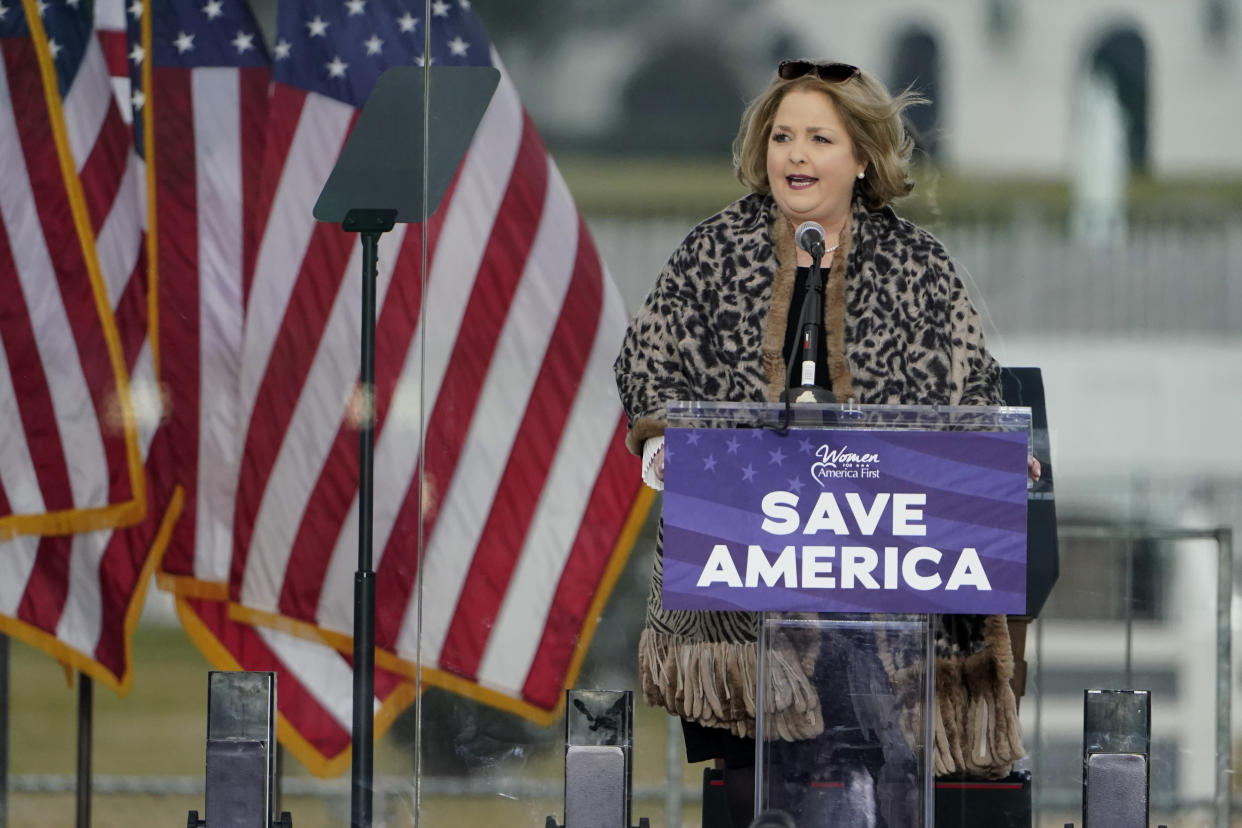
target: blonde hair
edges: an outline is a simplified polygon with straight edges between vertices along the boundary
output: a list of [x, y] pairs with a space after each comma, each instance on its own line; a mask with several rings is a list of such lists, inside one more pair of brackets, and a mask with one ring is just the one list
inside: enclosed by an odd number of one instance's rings
[[901, 116], [906, 107], [927, 102], [909, 89], [893, 97], [884, 85], [867, 73], [861, 71], [851, 79], [841, 82], [826, 82], [813, 73], [791, 80], [776, 78], [762, 94], [748, 105], [742, 117], [740, 129], [733, 143], [734, 168], [738, 179], [754, 193], [770, 193], [767, 171], [768, 141], [777, 109], [786, 94], [792, 90], [821, 91], [832, 100], [852, 141], [857, 160], [866, 164], [865, 177], [855, 182], [855, 192], [870, 209], [879, 209], [894, 199], [909, 194], [915, 185], [910, 176], [910, 161], [914, 145]]

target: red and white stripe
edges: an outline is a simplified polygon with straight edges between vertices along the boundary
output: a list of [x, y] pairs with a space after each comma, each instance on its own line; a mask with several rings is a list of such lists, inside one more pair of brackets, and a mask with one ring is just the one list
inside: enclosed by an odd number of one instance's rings
[[[0, 283], [6, 311], [0, 321], [7, 382], [0, 382], [0, 409], [16, 414], [0, 449], [5, 517], [55, 512], [67, 519], [59, 530], [114, 525], [120, 520], [100, 517], [112, 506], [141, 499], [140, 470], [135, 463], [136, 434], [117, 413], [128, 400], [109, 343], [109, 329], [120, 336], [111, 340], [131, 355], [145, 332], [144, 258], [138, 217], [142, 204], [127, 163], [129, 134], [111, 100], [102, 53], [94, 40], [61, 106], [67, 146], [81, 189], [75, 194], [65, 182], [32, 40], [9, 38], [0, 45], [0, 144], [6, 148], [0, 160]], [[97, 304], [88, 265], [93, 258], [115, 320]], [[74, 203], [83, 211], [91, 239], [83, 245], [72, 217]], [[127, 316], [143, 322], [137, 328], [120, 318]]]
[[[161, 372], [170, 403], [170, 418], [162, 433], [167, 450], [161, 466], [186, 490], [185, 504], [171, 534], [161, 567], [174, 590], [197, 594], [196, 585], [226, 583], [229, 567], [241, 440], [239, 428], [240, 357], [246, 298], [256, 258], [254, 216], [258, 206], [270, 72], [256, 68], [201, 67], [190, 69], [155, 66], [147, 99], [156, 116], [148, 152], [153, 160], [159, 286]], [[332, 647], [266, 629], [255, 629], [229, 620], [225, 603], [188, 597], [178, 604], [188, 631], [218, 668], [278, 671], [280, 714], [299, 736], [290, 742], [300, 759], [317, 772], [332, 773], [349, 750], [352, 709], [352, 672], [348, 660]], [[403, 678], [377, 670], [376, 710], [405, 705], [412, 696]]]
[[156, 115], [152, 148], [155, 182], [160, 316], [161, 372], [171, 396], [172, 414], [169, 427], [177, 478], [187, 491], [187, 503], [162, 566], [162, 572], [223, 585], [228, 576], [240, 450], [238, 392], [246, 281], [254, 260], [253, 230], [249, 226], [256, 203], [269, 75], [266, 69], [218, 67], [184, 69], [155, 66], [151, 99]]
[[[126, 626], [140, 606], [155, 535], [166, 504], [168, 489], [147, 478], [136, 491], [129, 472], [121, 406], [131, 410], [132, 436], [141, 458], [147, 457], [155, 441], [161, 411], [147, 333], [146, 262], [141, 226], [142, 197], [130, 163], [130, 135], [113, 102], [102, 54], [94, 39], [60, 109], [76, 182], [65, 182], [33, 44], [30, 40], [0, 40], [0, 144], [7, 149], [0, 157], [0, 277], [4, 308], [0, 318], [0, 409], [9, 415], [0, 460], [4, 514], [65, 510], [81, 513], [138, 496], [147, 507], [146, 520], [132, 527], [47, 536], [24, 535], [0, 544], [0, 627], [120, 690], [130, 678]], [[87, 263], [94, 255], [109, 311], [103, 314], [95, 302]], [[90, 227], [87, 242], [80, 240], [71, 215], [73, 203], [83, 206]], [[117, 380], [105, 330], [112, 327], [128, 391]]]
[[[503, 78], [444, 203], [427, 223], [383, 235], [378, 286], [374, 547], [378, 589], [377, 644], [394, 662], [442, 670], [546, 709], [555, 708], [578, 635], [635, 495], [638, 477], [628, 458], [612, 449], [622, 422], [610, 368], [625, 328], [625, 313], [570, 197], [507, 77]], [[339, 153], [355, 111], [339, 103], [277, 86], [273, 121], [297, 126], [271, 143], [290, 148], [275, 184], [248, 307], [242, 365], [242, 408], [248, 424], [242, 467], [231, 590], [241, 607], [347, 636], [353, 631], [352, 574], [357, 565], [357, 436], [350, 407], [358, 375], [360, 246], [335, 226], [310, 224], [305, 216]], [[419, 598], [419, 537], [427, 540]], [[423, 296], [422, 265], [425, 229], [428, 270]], [[417, 451], [423, 422], [426, 426], [423, 456]]]
[[105, 59], [114, 93], [121, 115], [127, 124], [131, 121], [131, 100], [132, 92], [129, 72], [130, 66], [130, 47], [127, 41], [127, 3], [123, 0], [97, 0], [94, 13], [94, 27]]

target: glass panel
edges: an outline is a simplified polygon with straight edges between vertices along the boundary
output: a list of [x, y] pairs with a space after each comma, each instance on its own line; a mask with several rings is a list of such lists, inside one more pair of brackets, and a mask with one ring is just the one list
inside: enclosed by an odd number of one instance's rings
[[765, 616], [760, 637], [759, 710], [768, 711], [766, 700], [789, 690], [777, 663], [787, 659], [813, 660], [812, 681], [823, 718], [823, 733], [809, 739], [783, 739], [778, 725], [765, 715], [758, 717], [756, 738], [760, 754], [756, 775], [757, 811], [779, 810], [792, 815], [798, 827], [932, 825], [929, 784], [933, 753], [927, 730], [929, 636], [928, 617], [853, 619], [835, 617], [797, 618]]
[[[609, 368], [627, 319], [691, 223], [743, 194], [730, 169], [730, 145], [744, 101], [763, 89], [772, 61], [725, 62], [707, 44], [725, 42], [733, 25], [723, 7], [695, 18], [694, 34], [649, 47], [641, 27], [669, 11], [653, 4], [562, 2], [527, 6], [474, 2], [512, 81], [514, 101], [526, 107], [565, 175], [616, 286], [603, 289], [601, 298], [576, 297], [573, 280], [527, 296], [522, 263], [557, 250], [552, 273], [580, 248], [579, 228], [539, 228], [539, 236], [515, 245], [491, 229], [502, 193], [480, 211], [469, 232], [450, 234], [451, 215], [432, 223], [423, 305], [422, 532], [418, 536], [421, 599], [403, 623], [417, 632], [421, 708], [395, 727], [417, 753], [415, 810], [421, 824], [536, 823], [551, 815], [563, 821], [564, 749], [561, 698], [535, 698], [529, 685], [504, 674], [543, 633], [515, 634], [519, 624], [541, 618], [540, 594], [559, 582], [561, 567], [545, 561], [537, 573], [524, 571], [523, 533], [566, 558], [585, 548], [572, 530], [540, 533], [539, 509], [554, 504], [572, 507], [576, 492], [591, 493], [594, 479], [556, 490], [547, 482], [556, 472], [556, 434], [595, 411], [617, 411]], [[641, 523], [644, 503], [622, 515], [624, 525], [593, 539], [594, 553], [613, 557], [584, 595], [557, 602], [583, 612], [580, 620], [550, 616], [552, 633], [574, 643], [563, 656], [570, 686], [610, 690], [637, 689], [635, 655], [650, 574], [658, 501]], [[702, 766], [686, 765], [677, 721], [641, 702], [635, 708], [631, 823], [650, 816], [655, 824], [698, 824], [703, 790]], [[530, 430], [527, 400], [548, 350], [601, 370], [605, 381], [588, 397], [570, 383], [539, 394], [538, 428]], [[509, 193], [502, 209], [534, 203], [534, 224], [553, 221], [560, 176], [550, 172], [546, 183]], [[472, 264], [499, 251], [514, 283], [484, 287]], [[614, 419], [610, 428], [571, 445], [580, 459], [618, 443]], [[513, 338], [505, 306], [532, 308], [539, 327]], [[1005, 410], [978, 415], [989, 424], [1026, 432], [1029, 413]], [[616, 64], [638, 63], [618, 94], [599, 95], [618, 81], [598, 74]], [[466, 618], [457, 609], [477, 586], [494, 602]], [[677, 186], [659, 188], [668, 152], [676, 154]], [[525, 451], [537, 455], [527, 472], [514, 474], [510, 462]], [[467, 188], [464, 170], [450, 198], [489, 196]], [[939, 414], [928, 410], [903, 425], [926, 429]], [[621, 37], [578, 36], [604, 23]], [[504, 552], [496, 533], [518, 538], [519, 549]], [[595, 334], [589, 322], [595, 312], [613, 328]], [[494, 404], [504, 416], [488, 421], [477, 413]], [[422, 19], [435, 22], [439, 3], [427, 2]], [[633, 461], [623, 457], [629, 483], [638, 480]], [[440, 257], [453, 253], [462, 265], [445, 269]], [[488, 161], [510, 163], [503, 151], [488, 151]], [[512, 125], [503, 138], [516, 143], [522, 130]], [[555, 411], [581, 399], [567, 414]], [[488, 365], [506, 365], [498, 377]], [[577, 332], [559, 337], [561, 325]]]
[[[688, 228], [744, 192], [731, 173], [729, 147], [743, 103], [762, 89], [777, 57], [804, 55], [854, 58], [836, 31], [876, 32], [858, 39], [859, 60], [892, 84], [901, 67], [881, 65], [911, 29], [908, 10], [848, 3], [824, 36], [812, 35], [786, 3], [778, 11], [747, 2], [675, 3], [544, 0], [536, 4], [473, 0], [521, 101], [554, 157], [616, 285], [618, 305], [632, 312]], [[1237, 226], [1216, 216], [1186, 232], [1184, 219], [1132, 218], [1126, 246], [1081, 244], [1069, 230], [1062, 142], [1019, 137], [991, 115], [994, 87], [975, 95], [979, 82], [1012, 85], [991, 71], [968, 80], [940, 71], [938, 119], [954, 114], [944, 101], [977, 100], [967, 123], [941, 124], [939, 151], [947, 162], [945, 188], [926, 185], [941, 172], [925, 169], [915, 195], [897, 208], [945, 238], [969, 283], [977, 277], [1003, 331], [1023, 338], [988, 340], [1000, 357], [1055, 368], [1061, 387], [1052, 429], [1092, 462], [1067, 460], [1057, 482], [1095, 516], [1113, 488], [1163, 486], [1172, 501], [1196, 485], [1176, 471], [1157, 482], [1130, 461], [1138, 444], [1158, 451], [1180, 420], [1180, 408], [1147, 432], [1138, 416], [1097, 417], [1094, 412], [1124, 410], [1130, 395], [1095, 397], [1098, 383], [1123, 357], [1110, 339], [1120, 333], [1185, 335], [1183, 328], [1233, 336], [1239, 326], [1227, 283]], [[436, 271], [435, 252], [452, 248], [474, 262], [491, 246], [524, 263], [531, 248], [500, 245], [488, 214], [457, 236], [434, 222], [423, 246], [428, 282], [423, 293], [418, 402], [422, 407], [421, 524], [404, 529], [407, 542], [418, 545], [421, 598], [406, 618], [415, 642], [401, 656], [425, 665], [418, 678], [422, 701], [399, 721], [381, 757], [396, 776], [394, 821], [416, 815], [424, 825], [496, 823], [537, 824], [549, 814], [563, 820], [564, 730], [559, 694], [550, 711], [537, 712], [525, 686], [493, 681], [481, 662], [449, 660], [446, 631], [455, 628], [433, 608], [456, 605], [462, 593], [443, 586], [438, 546], [453, 514], [455, 481], [470, 479], [480, 502], [543, 492], [538, 475], [505, 476], [509, 447], [533, 444], [504, 438], [503, 428], [470, 429], [474, 407], [491, 389], [485, 360], [469, 356], [472, 339], [495, 351], [511, 348], [499, 321], [460, 328], [469, 303], [509, 305], [523, 296], [497, 289], [478, 296], [460, 282], [474, 279], [472, 266]], [[1103, 540], [1063, 545], [1061, 580], [1029, 639], [1030, 678], [1023, 713], [1041, 826], [1080, 820], [1082, 688], [1143, 682], [1156, 642], [1141, 636], [1170, 623], [1159, 602], [1187, 558], [1147, 549], [1123, 554]], [[635, 554], [610, 559], [603, 587], [579, 596], [586, 622], [561, 628], [572, 642], [566, 675], [577, 688], [637, 689], [634, 655], [649, 576], [658, 500], [645, 522], [625, 524]], [[1152, 821], [1198, 826], [1199, 816], [1176, 816], [1162, 790], [1190, 774], [1188, 801], [1203, 803], [1203, 775], [1215, 756], [1210, 727], [1220, 708], [1201, 694], [1215, 681], [1200, 661], [1214, 658], [1210, 642], [1184, 648], [1174, 666], [1153, 680]], [[698, 826], [703, 767], [686, 764], [677, 722], [640, 701], [634, 710], [633, 819]], [[937, 51], [949, 67], [969, 53], [984, 66], [1020, 50], [1024, 33], [1043, 21], [1012, 3], [990, 3], [987, 26], [960, 22], [982, 43]], [[527, 593], [514, 557], [467, 572], [507, 596], [493, 611], [477, 613], [468, 638], [477, 650], [510, 623]], [[489, 528], [486, 514], [461, 519], [448, 556], [461, 568]], [[1133, 390], [1180, 374], [1138, 348], [1137, 367], [1118, 384]], [[969, 170], [1048, 169], [1048, 183], [971, 184]], [[1226, 515], [1240, 513], [1236, 473], [1210, 463]], [[549, 184], [513, 195], [542, 206], [560, 182], [554, 174]], [[527, 395], [505, 392], [512, 419], [525, 417]], [[469, 451], [485, 447], [497, 457], [470, 473]], [[1092, 465], [1113, 444], [1125, 444], [1124, 460]], [[1126, 517], [1153, 517], [1141, 496], [1122, 510]], [[1052, 149], [1053, 160], [1018, 157], [1028, 144]], [[555, 303], [538, 317], [549, 332], [562, 322]], [[441, 4], [427, 0], [415, 14], [433, 22]], [[590, 338], [574, 346], [582, 360], [596, 359]], [[508, 518], [504, 525], [524, 538], [531, 524]], [[577, 238], [556, 237], [553, 247], [576, 252]], [[549, 566], [534, 581], [553, 582], [562, 569]], [[562, 388], [542, 400], [574, 400], [574, 392]], [[1173, 688], [1179, 700], [1174, 714], [1162, 701]], [[462, 429], [447, 434], [436, 426], [438, 416]], [[541, 365], [541, 352], [523, 356], [524, 367]], [[574, 549], [574, 537], [555, 536], [559, 549]], [[1001, 137], [972, 125], [1000, 126]], [[1069, 126], [1045, 117], [1061, 135]], [[1058, 97], [1053, 110], [1072, 109]]]
[[[652, 496], [635, 501], [640, 480], [617, 432], [622, 419], [611, 369], [629, 313], [685, 229], [637, 227], [632, 236], [651, 248], [621, 291], [602, 267], [591, 277], [589, 261], [598, 254], [611, 270], [630, 261], [611, 232], [590, 240], [591, 208], [621, 198], [645, 213], [646, 187], [624, 194], [625, 158], [636, 151], [655, 152], [669, 134], [681, 135], [682, 153], [710, 148], [710, 162], [691, 162], [688, 172], [713, 181], [717, 207], [739, 194], [729, 169], [728, 150], [744, 98], [753, 93], [707, 48], [684, 52], [685, 38], [648, 54], [610, 112], [592, 90], [615, 85], [574, 30], [603, 23], [630, 34], [603, 46], [620, 59], [647, 46], [633, 26], [665, 11], [656, 4], [429, 2], [413, 14], [432, 24], [473, 5], [508, 71], [490, 132], [475, 139], [475, 178], [463, 168], [449, 197], [453, 206], [469, 206], [470, 221], [455, 226], [451, 212], [432, 220], [422, 308], [422, 533], [408, 538], [419, 545], [421, 599], [403, 623], [416, 632], [422, 709], [395, 727], [419, 754], [417, 814], [421, 825], [540, 824], [548, 815], [564, 820], [565, 735], [563, 686], [628, 691], [638, 686], [635, 659], [654, 542]], [[666, 773], [667, 715], [640, 702], [634, 715], [632, 819], [681, 822], [683, 815], [665, 816], [667, 789], [689, 785], [684, 819], [697, 821], [696, 772], [678, 760]], [[729, 23], [712, 15], [690, 40], [705, 43], [724, 37]], [[487, 54], [484, 44], [463, 35], [468, 55]], [[566, 144], [567, 186], [555, 164]], [[500, 231], [506, 215], [525, 217]], [[543, 62], [554, 53], [562, 72]], [[682, 103], [667, 109], [670, 91]], [[583, 165], [582, 152], [601, 153]]]
[[1031, 428], [1031, 411], [1028, 407], [1008, 406], [919, 406], [836, 404], [799, 404], [788, 407], [776, 404], [730, 403], [695, 401], [674, 401], [668, 407], [669, 424], [673, 427], [704, 427], [717, 426], [774, 428], [788, 424], [797, 427], [943, 430], [972, 429], [1009, 432], [1029, 432]]
[[[652, 497], [635, 500], [641, 483], [620, 440], [621, 412], [611, 368], [629, 313], [611, 280], [543, 137], [557, 92], [530, 81], [530, 68], [544, 48], [568, 48], [561, 26], [577, 5], [436, 2], [423, 3], [437, 68], [499, 56], [505, 75], [441, 211], [430, 220], [422, 308], [422, 500], [417, 617], [406, 615], [407, 644], [418, 653], [421, 706], [411, 732], [417, 757], [413, 805], [419, 825], [542, 825], [549, 816], [563, 823], [571, 808], [565, 794], [601, 777], [645, 792], [618, 822], [650, 815], [663, 804], [666, 715], [643, 704], [633, 715], [633, 748], [584, 739], [572, 700], [567, 724], [565, 687], [633, 693], [635, 656], [650, 560], [640, 553], [627, 560], [630, 547], [651, 549], [653, 526], [643, 527]], [[590, 695], [576, 699], [592, 710], [586, 733], [598, 737], [608, 716], [591, 707]], [[448, 39], [436, 33], [474, 13], [487, 31], [472, 23]], [[593, 788], [600, 810], [612, 802], [613, 787]], [[445, 100], [433, 74], [430, 111]], [[571, 76], [583, 63], [580, 55], [571, 61]]]
[[1058, 826], [1082, 819], [1082, 788], [1085, 751], [1142, 752], [1142, 739], [1103, 741], [1083, 729], [1099, 730], [1084, 718], [1084, 690], [1145, 690], [1150, 694], [1150, 823], [1174, 826], [1215, 826], [1230, 793], [1217, 787], [1218, 760], [1229, 764], [1229, 688], [1222, 699], [1218, 682], [1231, 676], [1230, 653], [1222, 651], [1220, 633], [1229, 634], [1229, 607], [1223, 607], [1223, 629], [1217, 599], [1219, 545], [1211, 533], [1136, 529], [1102, 526], [1062, 528], [1061, 576], [1031, 634], [1029, 691], [1022, 708], [1038, 825]]

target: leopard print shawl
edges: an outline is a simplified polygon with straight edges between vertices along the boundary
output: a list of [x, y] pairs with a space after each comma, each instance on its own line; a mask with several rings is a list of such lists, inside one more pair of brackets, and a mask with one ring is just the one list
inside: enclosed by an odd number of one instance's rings
[[[614, 367], [621, 399], [629, 421], [626, 445], [639, 454], [646, 439], [664, 433], [665, 405], [669, 400], [777, 401], [785, 383], [784, 340], [796, 269], [793, 229], [770, 197], [752, 193], [696, 226], [673, 254], [631, 324]], [[999, 367], [985, 349], [979, 319], [945, 249], [932, 235], [899, 217], [889, 208], [871, 212], [856, 200], [826, 280], [824, 320], [832, 392], [839, 402], [960, 405], [1001, 403]], [[648, 701], [680, 716], [744, 736], [754, 736], [757, 616], [751, 613], [670, 611], [661, 606], [662, 534], [657, 540], [654, 570], [639, 654], [641, 686]], [[943, 617], [937, 632], [936, 772], [1002, 776], [1023, 753], [1010, 681], [1014, 665], [1004, 617]], [[814, 668], [814, 646], [782, 639], [770, 655], [773, 690], [765, 706], [776, 736], [791, 741], [813, 738], [824, 729], [819, 700], [807, 677]]]

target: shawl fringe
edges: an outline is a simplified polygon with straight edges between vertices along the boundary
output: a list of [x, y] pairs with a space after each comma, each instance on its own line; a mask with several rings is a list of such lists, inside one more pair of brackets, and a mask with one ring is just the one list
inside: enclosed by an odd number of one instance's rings
[[[644, 628], [639, 641], [639, 671], [641, 688], [648, 703], [705, 726], [723, 728], [740, 737], [755, 737], [757, 670], [757, 646], [755, 642], [690, 642], [672, 635]], [[765, 700], [766, 718], [777, 739], [797, 741], [813, 738], [823, 732], [824, 726], [818, 695], [808, 676], [809, 671], [788, 639], [777, 643], [768, 653], [772, 692]]]
[[[939, 777], [961, 775], [977, 778], [1002, 778], [1010, 773], [1013, 763], [1025, 754], [1012, 688], [1013, 660], [1004, 616], [989, 616], [986, 620], [985, 647], [968, 656], [936, 659], [934, 774]], [[722, 728], [739, 737], [755, 737], [757, 646], [755, 642], [695, 642], [645, 627], [639, 641], [639, 669], [641, 689], [648, 703], [705, 726]], [[764, 704], [773, 739], [794, 742], [815, 738], [825, 730], [818, 693], [809, 676], [813, 674], [816, 646], [779, 635], [768, 655], [772, 690]], [[910, 745], [917, 744], [923, 735], [913, 696], [922, 692], [922, 666], [895, 669], [891, 659], [883, 658], [897, 698], [907, 712], [899, 723]]]
[[[986, 616], [984, 648], [965, 657], [940, 658], [936, 659], [934, 772], [937, 777], [960, 775], [976, 778], [1002, 778], [1010, 773], [1013, 763], [1025, 755], [1014, 694], [1010, 683], [1013, 673], [1013, 658], [1005, 616]], [[916, 709], [914, 695], [921, 693], [923, 669], [920, 665], [894, 670], [890, 659], [882, 657], [896, 695], [905, 712], [900, 724], [908, 742], [914, 744], [921, 740], [921, 723], [911, 711]]]

